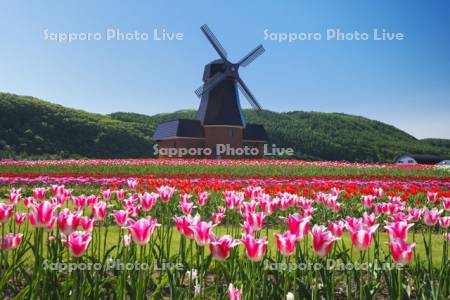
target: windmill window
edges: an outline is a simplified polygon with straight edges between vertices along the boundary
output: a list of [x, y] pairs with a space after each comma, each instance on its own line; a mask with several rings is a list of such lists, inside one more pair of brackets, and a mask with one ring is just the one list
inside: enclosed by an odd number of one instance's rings
[[228, 131], [229, 136], [232, 137], [234, 136], [234, 128], [229, 128]]

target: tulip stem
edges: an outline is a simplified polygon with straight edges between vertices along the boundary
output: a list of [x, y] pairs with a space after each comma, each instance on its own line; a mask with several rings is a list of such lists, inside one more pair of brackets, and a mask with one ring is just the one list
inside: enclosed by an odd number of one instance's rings
[[402, 298], [402, 283], [401, 272], [400, 268], [397, 268], [397, 272], [398, 288], [398, 298], [396, 299], [401, 300]]

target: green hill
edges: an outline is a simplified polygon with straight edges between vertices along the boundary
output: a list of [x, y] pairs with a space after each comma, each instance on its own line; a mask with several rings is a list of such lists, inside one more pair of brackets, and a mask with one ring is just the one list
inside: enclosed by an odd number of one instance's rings
[[[151, 116], [132, 113], [116, 113], [109, 115], [95, 114], [68, 108], [29, 97], [0, 93], [0, 157], [40, 157], [89, 157], [93, 158], [150, 157], [152, 150], [152, 134], [159, 122], [180, 118], [195, 118], [195, 110], [185, 110]], [[271, 141], [278, 146], [294, 148], [298, 158], [313, 159], [359, 161], [392, 161], [395, 156], [407, 152], [449, 155], [450, 149], [443, 144], [434, 144], [427, 141], [422, 141], [390, 125], [357, 116], [336, 113], [298, 112], [279, 113], [268, 111], [258, 112], [246, 109], [244, 113], [249, 123], [258, 123], [264, 125]]]
[[430, 145], [437, 147], [444, 148], [448, 151], [450, 151], [450, 139], [443, 139], [430, 138], [426, 139], [422, 139], [421, 141]]

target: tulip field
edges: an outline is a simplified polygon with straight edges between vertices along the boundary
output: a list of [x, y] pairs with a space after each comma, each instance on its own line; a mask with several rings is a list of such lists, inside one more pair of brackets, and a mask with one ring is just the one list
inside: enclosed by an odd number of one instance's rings
[[450, 263], [448, 259], [450, 236], [450, 169], [419, 165], [366, 164], [285, 160], [181, 160], [146, 159], [134, 160], [0, 161], [0, 299], [447, 299], [450, 295]]

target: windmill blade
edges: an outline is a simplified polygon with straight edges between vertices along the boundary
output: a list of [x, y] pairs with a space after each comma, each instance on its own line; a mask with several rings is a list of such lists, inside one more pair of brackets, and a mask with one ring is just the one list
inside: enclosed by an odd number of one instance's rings
[[248, 65], [258, 57], [266, 51], [262, 45], [258, 45], [258, 46], [243, 58], [238, 62], [238, 65], [244, 67], [245, 67]]
[[205, 82], [205, 84], [195, 90], [196, 95], [200, 98], [204, 93], [212, 89], [226, 77], [225, 73], [217, 73], [214, 75]]
[[227, 61], [227, 53], [223, 47], [215, 36], [212, 32], [208, 26], [208, 25], [205, 24], [200, 28], [205, 35], [216, 51], [223, 60]]
[[240, 90], [244, 95], [247, 99], [253, 108], [258, 110], [262, 110], [262, 108], [248, 88], [242, 80], [241, 78], [238, 78], [238, 86]]

